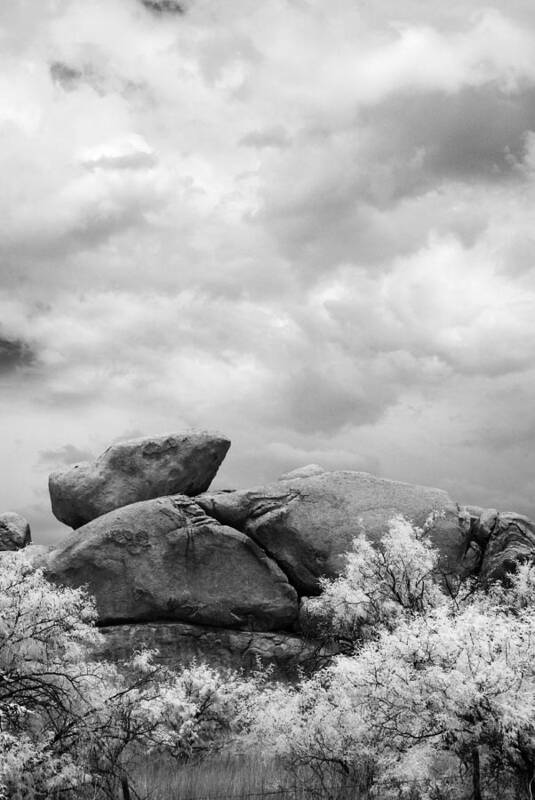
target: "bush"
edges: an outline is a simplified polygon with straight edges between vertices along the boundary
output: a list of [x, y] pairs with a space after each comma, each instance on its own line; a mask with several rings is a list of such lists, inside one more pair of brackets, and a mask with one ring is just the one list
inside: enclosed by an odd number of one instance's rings
[[311, 777], [311, 796], [341, 798], [349, 787], [365, 796], [387, 798], [438, 798], [470, 796], [480, 800], [484, 787], [494, 796], [531, 798], [535, 777], [535, 568], [524, 565], [509, 580], [509, 586], [494, 586], [488, 595], [477, 591], [463, 599], [449, 599], [433, 580], [437, 556], [421, 532], [398, 520], [393, 523], [376, 552], [364, 539], [357, 540], [343, 577], [324, 583], [324, 594], [315, 600], [312, 607], [326, 626], [330, 619], [335, 636], [347, 636], [350, 654], [336, 656], [332, 664], [295, 688], [275, 686], [266, 697], [260, 725], [262, 736], [296, 770], [304, 768]]
[[325, 579], [321, 581], [321, 596], [305, 599], [303, 615], [308, 633], [327, 643], [335, 643], [341, 650], [352, 651], [357, 643], [376, 636], [384, 626], [392, 630], [402, 618], [421, 613], [447, 601], [437, 582], [438, 554], [428, 540], [425, 528], [415, 528], [400, 515], [391, 520], [387, 533], [377, 545], [372, 545], [363, 534], [353, 541], [353, 549], [346, 557], [346, 566], [341, 576], [333, 580]]
[[154, 664], [152, 652], [138, 653], [120, 668], [92, 655], [101, 637], [95, 625], [96, 614], [93, 601], [83, 590], [54, 586], [27, 561], [23, 553], [5, 553], [0, 560], [0, 797], [64, 798], [115, 797], [121, 788], [125, 797], [137, 794], [128, 777], [140, 753], [163, 753], [182, 761], [220, 747], [230, 734], [243, 730], [249, 724], [256, 683], [229, 672], [222, 674], [200, 663], [176, 673]]

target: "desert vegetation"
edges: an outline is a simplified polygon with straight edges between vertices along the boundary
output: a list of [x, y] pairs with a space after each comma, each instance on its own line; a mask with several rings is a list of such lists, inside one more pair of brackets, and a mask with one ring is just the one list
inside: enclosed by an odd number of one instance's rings
[[130, 661], [116, 666], [94, 655], [100, 639], [93, 600], [82, 590], [55, 586], [45, 579], [41, 570], [33, 568], [22, 552], [3, 554], [0, 575], [0, 797], [5, 798], [127, 798], [139, 796], [132, 779], [140, 762], [156, 755], [181, 763], [215, 750], [234, 733], [246, 728], [253, 700], [258, 695], [254, 677], [248, 679], [230, 673], [222, 674], [200, 663], [175, 673], [153, 663], [151, 651], [136, 652]]
[[337, 654], [295, 683], [274, 682], [268, 669], [247, 675], [194, 663], [175, 672], [159, 665], [151, 651], [136, 652], [128, 662], [112, 665], [98, 656], [99, 634], [93, 601], [84, 590], [59, 587], [47, 581], [22, 552], [2, 554], [0, 576], [0, 798], [156, 798], [271, 796], [326, 799], [448, 800], [534, 797], [535, 766], [535, 566], [521, 563], [505, 582], [481, 589], [473, 579], [451, 583], [441, 575], [439, 557], [422, 530], [397, 517], [376, 546], [362, 536], [356, 539], [339, 578], [322, 581], [322, 594], [301, 603], [303, 628]]

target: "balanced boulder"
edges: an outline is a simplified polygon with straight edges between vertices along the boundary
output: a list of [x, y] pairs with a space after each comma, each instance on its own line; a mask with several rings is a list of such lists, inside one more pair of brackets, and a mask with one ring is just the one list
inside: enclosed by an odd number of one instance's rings
[[14, 512], [5, 512], [0, 515], [0, 551], [8, 550], [12, 551], [20, 549], [31, 543], [31, 535], [30, 526], [27, 520], [19, 514]]
[[139, 502], [111, 512], [88, 523], [48, 555], [45, 570], [50, 578], [58, 583], [75, 587], [87, 585], [91, 594], [95, 595], [100, 624], [163, 620], [173, 620], [203, 625], [265, 631], [291, 628], [298, 615], [297, 595], [276, 563], [247, 536], [208, 517], [194, 501], [183, 495]]
[[228, 450], [231, 441], [218, 433], [204, 432], [190, 432], [131, 440], [112, 445], [92, 463], [86, 462], [52, 473], [49, 478], [49, 488], [53, 512], [58, 519], [73, 528], [77, 528], [108, 512], [129, 504], [162, 496], [177, 494], [193, 496], [207, 490]]
[[278, 563], [301, 594], [318, 594], [319, 588], [318, 579], [322, 576], [335, 577], [343, 570], [345, 553], [351, 550], [353, 538], [363, 533], [373, 542], [378, 541], [388, 529], [390, 519], [399, 514], [421, 527], [429, 517], [433, 517], [429, 532], [432, 543], [439, 549], [444, 571], [456, 571], [466, 547], [466, 524], [457, 507], [442, 490], [378, 478], [364, 472], [338, 471], [285, 480], [254, 489], [204, 494], [195, 499], [209, 515], [248, 534]]

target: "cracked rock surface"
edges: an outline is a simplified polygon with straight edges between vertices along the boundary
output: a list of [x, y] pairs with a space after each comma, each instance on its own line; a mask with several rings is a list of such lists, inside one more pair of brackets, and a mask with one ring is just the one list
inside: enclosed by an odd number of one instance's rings
[[466, 545], [466, 524], [459, 512], [459, 508], [443, 490], [378, 478], [366, 472], [338, 471], [286, 479], [265, 486], [230, 492], [205, 493], [195, 499], [210, 516], [249, 535], [278, 563], [301, 595], [318, 594], [318, 580], [320, 576], [336, 577], [344, 567], [344, 554], [350, 550], [353, 538], [364, 532], [373, 543], [383, 536], [392, 517], [400, 514], [417, 525], [422, 526], [432, 513], [436, 518], [430, 530], [430, 538], [441, 554], [443, 568], [456, 572]]
[[73, 528], [77, 528], [110, 511], [136, 502], [174, 494], [193, 496], [207, 490], [216, 474], [230, 446], [230, 441], [221, 434], [208, 432], [187, 432], [131, 440], [112, 445], [93, 462], [86, 462], [53, 472], [49, 478], [49, 489], [53, 513], [61, 521]]
[[298, 669], [317, 658], [317, 643], [305, 640], [301, 636], [284, 633], [250, 632], [220, 628], [195, 626], [181, 623], [163, 622], [110, 626], [101, 629], [105, 638], [101, 650], [103, 655], [118, 660], [126, 660], [136, 648], [155, 649], [159, 650], [158, 661], [174, 668], [179, 664], [188, 664], [193, 658], [219, 668], [256, 669], [260, 660], [263, 664], [272, 664], [275, 668], [274, 677], [296, 677]]
[[479, 573], [480, 581], [484, 584], [503, 579], [508, 572], [514, 571], [518, 562], [535, 561], [535, 525], [530, 519], [522, 515], [511, 512], [497, 512], [494, 508], [484, 512], [474, 526], [474, 535], [482, 546], [482, 555]]
[[175, 620], [197, 624], [265, 631], [291, 628], [298, 616], [297, 594], [275, 562], [247, 536], [208, 517], [194, 501], [184, 496], [174, 496], [139, 502], [111, 512], [92, 521], [71, 535], [62, 545], [47, 554], [45, 570], [50, 578], [59, 583], [75, 587], [87, 584], [96, 601], [100, 624], [148, 620]]

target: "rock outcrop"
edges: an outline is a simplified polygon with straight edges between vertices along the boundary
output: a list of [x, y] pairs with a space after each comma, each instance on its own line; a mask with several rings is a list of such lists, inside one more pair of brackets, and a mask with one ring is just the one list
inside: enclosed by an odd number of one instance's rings
[[480, 581], [485, 585], [504, 578], [506, 574], [514, 571], [518, 563], [535, 559], [535, 526], [531, 520], [524, 516], [510, 512], [500, 513], [493, 509], [489, 509], [482, 514], [480, 518], [473, 527], [473, 536], [481, 550], [481, 561], [478, 572]]
[[[394, 516], [401, 515], [418, 526], [428, 523], [428, 535], [440, 554], [443, 573], [478, 576], [483, 585], [502, 578], [522, 560], [535, 560], [535, 526], [525, 516], [472, 506], [458, 506], [443, 490], [379, 478], [367, 473], [347, 471], [327, 472], [314, 463], [286, 473], [269, 485], [234, 491], [206, 492], [230, 444], [226, 438], [217, 434], [189, 433], [136, 440], [112, 446], [92, 464], [82, 464], [50, 476], [52, 506], [57, 518], [78, 529], [60, 546], [50, 550], [29, 547], [29, 557], [55, 581], [72, 586], [86, 585], [95, 598], [104, 640], [102, 653], [120, 661], [142, 646], [159, 650], [159, 660], [174, 666], [196, 657], [216, 665], [251, 668], [259, 661], [274, 664], [276, 675], [295, 675], [297, 669], [324, 657], [302, 632], [300, 622], [307, 597], [319, 592], [319, 578], [339, 576], [354, 538], [363, 532], [373, 543], [381, 539]], [[27, 542], [24, 519], [8, 541], [18, 547]], [[4, 546], [2, 536], [0, 516], [0, 548]]]
[[27, 520], [22, 516], [15, 512], [5, 512], [0, 514], [0, 551], [13, 551], [25, 547], [31, 543], [31, 535], [30, 526]]
[[219, 434], [208, 432], [190, 432], [125, 441], [111, 446], [92, 463], [85, 462], [66, 469], [53, 472], [48, 480], [53, 513], [59, 520], [75, 529], [108, 512], [135, 502], [176, 494], [194, 496], [207, 490], [228, 450], [231, 441]]
[[280, 566], [300, 594], [309, 595], [318, 593], [318, 579], [322, 576], [335, 577], [343, 568], [346, 554], [351, 548], [352, 540], [362, 532], [373, 542], [378, 540], [385, 532], [392, 517], [400, 514], [420, 527], [433, 514], [435, 518], [430, 530], [430, 537], [440, 552], [444, 569], [456, 572], [466, 545], [466, 526], [457, 506], [442, 490], [378, 478], [367, 473], [347, 471], [321, 473], [304, 478], [288, 479], [261, 487], [230, 492], [220, 492], [201, 495], [195, 499], [210, 516], [245, 533], [261, 546]]
[[230, 629], [200, 626], [169, 622], [147, 623], [140, 624], [103, 626], [104, 642], [100, 650], [103, 656], [115, 660], [127, 660], [135, 649], [145, 648], [158, 651], [157, 661], [171, 667], [188, 663], [195, 659], [219, 668], [256, 669], [260, 664], [273, 666], [273, 677], [296, 677], [299, 669], [316, 665], [325, 655], [318, 643], [294, 634], [279, 632], [249, 632]]
[[87, 584], [96, 601], [100, 622], [104, 624], [161, 620], [172, 620], [219, 627], [266, 631], [291, 628], [298, 616], [297, 594], [282, 571], [251, 538], [208, 517], [194, 501], [184, 496], [173, 496], [135, 503], [101, 516], [81, 528], [46, 556], [46, 571], [53, 581], [76, 587]]

